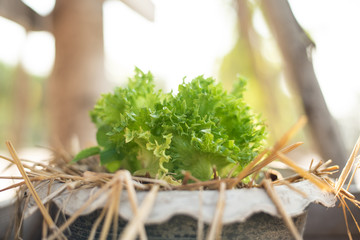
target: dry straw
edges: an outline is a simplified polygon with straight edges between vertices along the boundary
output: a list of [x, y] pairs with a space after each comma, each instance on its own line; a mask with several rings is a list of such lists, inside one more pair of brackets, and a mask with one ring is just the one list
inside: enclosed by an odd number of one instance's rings
[[[295, 239], [302, 239], [291, 218], [286, 212], [273, 186], [278, 185], [286, 185], [305, 197], [304, 193], [292, 187], [291, 183], [306, 179], [325, 191], [333, 193], [339, 200], [344, 212], [345, 221], [347, 225], [346, 213], [349, 211], [360, 232], [358, 224], [347, 204], [347, 200], [359, 207], [360, 204], [348, 190], [343, 187], [348, 178], [353, 167], [359, 168], [360, 164], [357, 160], [356, 156], [360, 148], [360, 137], [357, 142], [351, 155], [337, 182], [332, 181], [328, 176], [339, 170], [337, 166], [330, 166], [331, 161], [315, 163], [312, 161], [308, 170], [301, 169], [289, 158], [285, 154], [298, 147], [303, 143], [297, 143], [287, 146], [288, 142], [306, 123], [306, 118], [301, 118], [271, 149], [267, 149], [262, 152], [235, 177], [231, 178], [231, 174], [225, 179], [216, 178], [209, 181], [201, 181], [195, 178], [188, 172], [184, 172], [184, 178], [181, 185], [172, 185], [161, 179], [153, 179], [145, 177], [131, 176], [127, 170], [121, 170], [114, 174], [81, 170], [81, 166], [65, 164], [68, 155], [61, 154], [52, 163], [35, 165], [28, 161], [21, 161], [18, 157], [14, 148], [10, 142], [6, 143], [12, 158], [0, 156], [4, 160], [16, 165], [22, 176], [20, 177], [2, 176], [0, 179], [24, 180], [0, 190], [3, 191], [25, 185], [34, 199], [44, 218], [45, 228], [43, 232], [43, 239], [65, 239], [63, 232], [97, 199], [104, 195], [108, 196], [106, 203], [98, 218], [94, 223], [90, 233], [89, 239], [93, 239], [99, 225], [103, 222], [99, 239], [106, 239], [111, 229], [113, 234], [112, 239], [136, 239], [138, 235], [141, 240], [147, 239], [144, 223], [152, 208], [159, 190], [163, 191], [180, 190], [200, 190], [200, 195], [203, 190], [214, 189], [219, 189], [219, 197], [213, 219], [205, 239], [221, 239], [222, 217], [226, 203], [225, 194], [226, 189], [231, 189], [243, 187], [263, 187], [266, 191]], [[100, 188], [64, 223], [60, 226], [56, 226], [45, 205], [64, 190], [68, 189], [90, 188], [96, 186]], [[120, 195], [126, 188], [133, 213], [133, 217], [128, 223], [124, 230], [117, 236], [118, 226]], [[295, 175], [287, 178], [271, 179], [270, 174], [264, 170], [273, 160], [278, 160], [285, 164], [294, 171]], [[63, 187], [41, 200], [34, 188], [34, 184], [46, 181], [57, 181], [65, 183]], [[253, 182], [247, 185], [243, 183], [244, 178], [262, 172], [265, 177], [260, 184]], [[136, 190], [149, 191], [139, 207], [136, 195]], [[203, 239], [203, 220], [199, 216], [197, 239]], [[355, 174], [351, 174], [349, 185], [353, 179]], [[348, 230], [350, 240], [352, 235]], [[30, 208], [30, 212], [35, 210]]]

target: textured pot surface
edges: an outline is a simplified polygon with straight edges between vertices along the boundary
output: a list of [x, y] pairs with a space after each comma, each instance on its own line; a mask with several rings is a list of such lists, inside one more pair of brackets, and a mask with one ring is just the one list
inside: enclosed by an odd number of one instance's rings
[[[210, 224], [214, 217], [219, 196], [219, 191], [207, 190], [205, 191], [161, 191], [157, 193], [155, 202], [149, 215], [145, 221], [147, 235], [149, 239], [196, 239], [198, 228], [198, 222], [204, 222], [204, 228], [203, 235], [206, 236]], [[263, 188], [252, 188], [250, 189], [225, 190], [225, 206], [222, 220], [223, 226], [222, 239], [291, 239], [292, 236], [279, 215], [275, 206]], [[306, 194], [306, 198], [284, 185], [274, 187], [286, 211], [294, 220], [299, 232], [303, 233], [306, 217], [306, 210], [311, 203], [319, 203], [327, 207], [335, 206], [336, 199], [332, 194], [323, 192], [307, 180], [292, 184], [294, 187]], [[70, 191], [65, 188], [63, 183], [55, 183], [51, 187], [50, 193], [62, 188], [63, 190], [61, 194], [52, 199], [55, 207], [60, 209], [65, 215], [71, 216], [99, 189], [95, 188]], [[72, 225], [67, 233], [70, 239], [87, 239], [92, 226], [108, 199], [108, 195], [104, 193], [90, 205]], [[127, 192], [123, 191], [119, 204], [119, 232], [133, 216]], [[43, 200], [48, 194], [49, 186], [45, 183], [36, 190]], [[140, 204], [149, 192], [140, 191], [135, 194]], [[30, 207], [35, 203], [30, 201], [28, 213], [34, 212], [35, 207]], [[100, 226], [97, 231], [102, 231]]]
[[[225, 224], [222, 229], [221, 239], [226, 240], [243, 240], [247, 239], [270, 240], [285, 240], [292, 239], [292, 236], [282, 219], [263, 213], [258, 213], [253, 215], [244, 222], [240, 222]], [[193, 240], [197, 239], [198, 221], [191, 217], [184, 215], [177, 215], [167, 221], [160, 224], [149, 224], [145, 226], [147, 236], [149, 240], [167, 240], [171, 239], [184, 240]], [[79, 239], [84, 240], [88, 239], [92, 226], [101, 212], [98, 210], [88, 215], [82, 216], [72, 224], [66, 234], [71, 239]], [[298, 230], [301, 234], [303, 233], [306, 220], [306, 212], [305, 212], [299, 216], [293, 218], [295, 224]], [[119, 222], [118, 237], [128, 222], [127, 221], [121, 219]], [[209, 225], [205, 224], [202, 232], [203, 236], [206, 236], [209, 229]], [[99, 239], [102, 225], [96, 231], [95, 239]], [[107, 239], [113, 239], [113, 232], [110, 232]]]
[[[161, 191], [157, 193], [156, 200], [150, 214], [145, 222], [146, 224], [161, 223], [176, 215], [189, 215], [196, 219], [200, 216], [204, 222], [211, 223], [214, 215], [219, 197], [219, 192], [215, 190], [208, 190], [204, 191]], [[275, 216], [280, 217], [275, 206], [263, 188], [245, 188], [243, 189], [226, 190], [225, 195], [225, 200], [226, 204], [223, 214], [223, 223], [225, 224], [244, 221], [255, 213], [262, 212]], [[333, 194], [321, 191], [314, 185], [307, 181], [301, 181], [291, 185], [307, 195], [306, 198], [297, 192], [292, 190], [285, 185], [275, 186], [274, 188], [288, 214], [293, 217], [302, 214], [307, 207], [312, 203], [319, 203], [327, 207], [334, 206], [336, 199]], [[81, 189], [69, 192], [65, 187], [63, 192], [52, 200], [65, 214], [71, 215], [77, 211], [99, 188]], [[123, 191], [119, 204], [119, 214], [123, 219], [128, 220], [133, 217], [133, 213], [127, 192]], [[104, 207], [108, 199], [108, 195], [104, 193], [89, 206], [81, 215], [87, 215], [96, 210]], [[48, 195], [48, 187], [45, 183], [37, 191], [42, 199]], [[140, 204], [148, 193], [147, 191], [138, 191], [136, 195]], [[54, 183], [51, 187], [51, 192], [55, 192], [58, 189], [64, 187], [64, 183]], [[32, 201], [29, 205], [36, 205]], [[33, 212], [30, 209], [29, 213]]]

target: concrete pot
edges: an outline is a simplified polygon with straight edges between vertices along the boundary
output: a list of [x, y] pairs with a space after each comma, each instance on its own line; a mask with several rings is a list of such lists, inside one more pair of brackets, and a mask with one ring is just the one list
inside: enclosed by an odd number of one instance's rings
[[[0, 202], [0, 239], [15, 239], [16, 224], [15, 223], [17, 213], [19, 218], [22, 211], [19, 211], [18, 206], [15, 199], [11, 199], [6, 201]], [[27, 240], [34, 240], [41, 239], [41, 231], [39, 230], [42, 226], [42, 220], [41, 215], [39, 211], [26, 218], [22, 225], [21, 236], [22, 234], [22, 239]]]
[[[221, 239], [225, 240], [258, 239], [267, 239], [285, 240], [292, 239], [292, 236], [281, 218], [276, 217], [263, 213], [256, 213], [243, 222], [237, 222], [223, 225]], [[171, 239], [184, 240], [197, 240], [197, 234], [198, 220], [187, 215], [176, 215], [164, 222], [156, 224], [155, 223], [145, 225], [145, 227], [148, 239], [157, 240], [167, 240]], [[71, 226], [65, 234], [69, 239], [79, 239], [84, 240], [88, 239], [92, 224], [93, 224], [101, 212], [99, 209], [89, 214], [78, 218]], [[303, 233], [307, 214], [305, 210], [304, 213], [292, 218], [293, 219], [298, 230], [301, 234]], [[121, 230], [125, 228], [127, 221], [122, 218], [119, 221], [119, 231], [117, 236], [120, 235]], [[206, 236], [209, 229], [209, 224], [205, 224], [204, 227], [203, 236]], [[95, 236], [96, 239], [99, 239], [102, 225], [100, 225]], [[108, 239], [112, 239], [113, 232], [110, 232]]]
[[[203, 235], [206, 236], [210, 224], [214, 216], [219, 195], [218, 191], [208, 191], [164, 191], [158, 192], [155, 203], [150, 214], [145, 222], [148, 239], [179, 239], [184, 240], [197, 239], [199, 217], [204, 223]], [[223, 225], [221, 239], [292, 239], [291, 234], [278, 214], [276, 208], [264, 190], [259, 188], [226, 190], [226, 203], [222, 220]], [[307, 194], [306, 198], [284, 185], [280, 186], [275, 186], [275, 190], [280, 198], [287, 212], [293, 219], [298, 230], [302, 234], [304, 230], [308, 206], [312, 203], [319, 203], [327, 207], [335, 206], [336, 199], [333, 195], [322, 191], [308, 181], [293, 183], [294, 187]], [[91, 230], [91, 227], [99, 215], [108, 197], [104, 194], [85, 210], [81, 216], [71, 225], [66, 234], [71, 239], [87, 239]], [[53, 199], [54, 206], [62, 211], [66, 219], [73, 214], [97, 189], [82, 189], [70, 192], [66, 190], [60, 195]], [[123, 191], [119, 205], [119, 233], [125, 227], [127, 223], [133, 216], [126, 191]], [[138, 202], [142, 202], [148, 192], [137, 192]], [[47, 186], [42, 186], [43, 190], [37, 189], [41, 198], [47, 197], [44, 193], [48, 190]], [[55, 182], [51, 189], [55, 191], [63, 185]], [[96, 237], [100, 235], [101, 227], [100, 225]], [[59, 220], [58, 224], [61, 225], [65, 218]], [[112, 232], [107, 239], [112, 239]]]

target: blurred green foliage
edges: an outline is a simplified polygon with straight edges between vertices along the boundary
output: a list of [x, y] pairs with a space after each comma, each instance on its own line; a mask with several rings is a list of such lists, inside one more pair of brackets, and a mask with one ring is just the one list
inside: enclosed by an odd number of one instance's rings
[[[47, 125], [44, 112], [45, 101], [44, 100], [44, 85], [45, 79], [41, 77], [27, 75], [23, 69], [19, 66], [15, 67], [0, 63], [0, 140], [1, 142], [0, 147], [3, 146], [3, 141], [10, 140], [18, 147], [41, 145], [46, 143]], [[23, 85], [18, 83], [19, 78], [26, 78], [22, 79], [26, 84]]]
[[[248, 80], [248, 89], [245, 94], [245, 100], [256, 112], [262, 113], [267, 122], [270, 134], [269, 139], [269, 144], [273, 143], [281, 137], [296, 121], [302, 111], [299, 96], [291, 90], [294, 89], [285, 80], [285, 75], [275, 40], [270, 36], [265, 36], [260, 34], [254, 21], [255, 12], [262, 16], [259, 4], [255, 1], [247, 1], [247, 5], [239, 6], [243, 9], [238, 10], [238, 26], [237, 30], [238, 36], [236, 43], [227, 55], [223, 58], [218, 75], [226, 89], [231, 90], [234, 83], [240, 74]], [[305, 135], [302, 133], [298, 135], [296, 140], [303, 141]], [[267, 22], [263, 19], [265, 26]]]
[[14, 77], [15, 72], [13, 68], [9, 67], [4, 64], [0, 63], [0, 139], [5, 142], [6, 136], [8, 133], [9, 124], [12, 119], [10, 112], [13, 106], [12, 107], [11, 95], [12, 83], [11, 79], [15, 78]]

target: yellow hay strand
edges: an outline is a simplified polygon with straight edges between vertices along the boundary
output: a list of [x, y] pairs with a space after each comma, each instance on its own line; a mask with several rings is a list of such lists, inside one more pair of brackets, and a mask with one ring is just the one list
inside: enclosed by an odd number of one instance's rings
[[108, 188], [112, 185], [109, 183], [105, 185], [100, 189], [85, 202], [62, 226], [61, 225], [58, 231], [51, 235], [48, 239], [48, 240], [52, 240], [56, 239], [57, 235], [57, 234], [62, 232], [70, 226], [89, 205], [99, 197], [106, 191], [108, 190]]
[[56, 226], [45, 207], [42, 203], [40, 198], [36, 192], [35, 189], [25, 171], [25, 170], [22, 165], [15, 150], [10, 141], [6, 141], [6, 145], [13, 159], [13, 160], [21, 174], [28, 188], [36, 203], [46, 222], [51, 229], [55, 229], [57, 227]]
[[289, 129], [277, 143], [274, 148], [279, 148], [279, 149], [283, 148], [296, 133], [298, 133], [298, 131], [304, 127], [307, 122], [307, 117], [305, 116], [301, 116], [297, 122]]
[[[121, 172], [124, 176], [125, 181], [131, 206], [132, 210], [135, 215], [138, 213], [138, 204], [137, 200], [136, 193], [130, 173], [127, 171], [121, 171]], [[146, 233], [144, 225], [140, 223], [138, 226], [139, 233], [140, 235], [140, 239], [143, 240], [147, 239]]]
[[342, 199], [341, 198], [337, 198], [341, 201], [341, 206], [343, 210], [343, 215], [345, 220], [345, 224], [346, 226], [347, 232], [349, 239], [350, 240], [352, 240], [352, 235], [349, 228], [347, 217], [345, 205], [347, 203], [342, 202]]
[[106, 213], [108, 208], [109, 208], [110, 203], [108, 200], [106, 204], [104, 207], [101, 212], [99, 216], [94, 223], [91, 230], [88, 240], [93, 240], [95, 238], [96, 232], [97, 229], [104, 217]]
[[221, 182], [220, 185], [218, 202], [217, 203], [215, 212], [213, 220], [210, 227], [210, 230], [206, 239], [209, 240], [221, 239], [220, 238], [222, 226], [222, 219], [226, 201], [225, 190], [226, 190], [226, 186], [224, 182]]
[[141, 205], [140, 208], [137, 213], [133, 218], [127, 225], [120, 236], [120, 239], [125, 240], [131, 240], [136, 238], [137, 233], [139, 224], [143, 224], [143, 223], [149, 214], [155, 201], [159, 187], [159, 185], [154, 185], [146, 196]]
[[295, 239], [298, 240], [302, 240], [302, 238], [290, 216], [288, 215], [279, 197], [274, 189], [272, 184], [270, 180], [266, 179], [264, 179], [262, 183], [266, 191], [270, 198], [273, 202], [277, 209], [279, 213], [282, 217], [286, 226], [287, 226], [290, 231]]
[[123, 188], [123, 182], [119, 180], [118, 185], [117, 183], [113, 192], [113, 200], [112, 204], [114, 205], [113, 220], [113, 240], [116, 240], [118, 235], [118, 225], [119, 213], [120, 201]]
[[280, 152], [277, 153], [279, 160], [290, 167], [295, 171], [301, 176], [307, 179], [313, 183], [318, 187], [323, 190], [328, 192], [332, 192], [333, 190], [333, 189], [329, 187], [326, 183], [316, 176], [310, 173], [298, 166], [290, 159], [286, 156]]
[[328, 173], [333, 172], [337, 172], [339, 170], [339, 166], [335, 165], [324, 169], [321, 169], [320, 172], [327, 172]]
[[350, 214], [353, 220], [356, 225], [357, 228], [360, 234], [360, 228], [357, 221], [356, 220], [355, 216], [354, 216], [346, 202], [346, 201], [343, 196], [340, 196], [341, 200], [341, 202], [346, 208]]
[[[108, 201], [109, 203], [107, 214], [106, 214], [103, 226], [100, 236], [100, 240], [106, 240], [108, 233], [110, 229], [111, 223], [113, 219], [114, 214], [117, 215], [118, 213], [114, 211], [119, 204], [119, 202], [115, 200], [117, 200], [121, 192], [122, 188], [122, 181], [116, 181], [112, 186]], [[115, 235], [118, 233], [114, 231], [113, 234]], [[117, 221], [116, 224], [117, 226]]]
[[351, 184], [357, 171], [358, 170], [360, 165], [360, 161], [358, 159], [358, 161], [355, 168], [349, 181], [347, 186], [346, 190], [349, 190]]
[[204, 239], [203, 234], [204, 236], [204, 224], [202, 211], [203, 203], [203, 188], [202, 186], [199, 190], [199, 212], [197, 226], [197, 240], [202, 240]]
[[233, 182], [229, 187], [232, 188], [236, 186], [242, 179], [251, 174], [251, 171], [258, 162], [262, 160], [262, 158], [269, 152], [268, 148], [261, 153], [251, 162], [240, 172]]
[[340, 190], [343, 186], [344, 185], [347, 178], [350, 173], [356, 159], [356, 156], [359, 151], [360, 147], [360, 137], [359, 137], [347, 162], [343, 170], [342, 171], [338, 181], [336, 183], [335, 187], [335, 191], [336, 195], [338, 194]]
[[[277, 159], [276, 150], [275, 148], [273, 151], [272, 149], [272, 154], [265, 159], [253, 168], [251, 172], [249, 173], [251, 174], [255, 172], [259, 171], [263, 168], [270, 164], [273, 161]], [[279, 151], [284, 154], [285, 154], [292, 151], [303, 144], [302, 142], [298, 142], [296, 143], [289, 145], [291, 146], [286, 147]]]
[[[273, 187], [274, 184], [284, 184], [304, 197], [308, 197], [289, 183], [306, 178], [321, 189], [331, 192], [335, 188], [335, 184], [325, 176], [338, 170], [339, 166], [328, 166], [332, 161], [315, 163], [313, 159], [308, 172], [299, 167], [283, 154], [293, 150], [303, 143], [297, 143], [284, 147], [292, 136], [305, 124], [307, 118], [301, 118], [275, 145], [272, 149], [267, 149], [261, 153], [234, 178], [231, 178], [232, 172], [224, 179], [215, 179], [203, 182], [192, 177], [190, 173], [185, 173], [187, 179], [191, 179], [196, 183], [183, 183], [183, 185], [172, 185], [162, 180], [133, 176], [127, 171], [120, 171], [115, 174], [89, 172], [83, 172], [79, 166], [70, 166], [62, 164], [57, 167], [38, 164], [33, 166], [21, 163], [30, 183], [34, 181], [48, 180], [52, 181], [56, 180], [64, 182], [71, 189], [87, 188], [93, 186], [100, 186], [99, 190], [84, 203], [58, 230], [51, 233], [49, 240], [61, 237], [62, 232], [69, 227], [92, 202], [103, 194], [108, 194], [109, 198], [99, 217], [93, 225], [90, 235], [90, 239], [95, 237], [96, 230], [102, 221], [105, 221], [99, 239], [105, 239], [112, 227], [113, 231], [113, 239], [117, 238], [117, 227], [120, 198], [123, 187], [127, 189], [129, 200], [134, 216], [121, 234], [120, 239], [135, 239], [139, 235], [141, 240], [147, 239], [144, 223], [153, 206], [159, 188], [165, 189], [200, 190], [200, 194], [203, 189], [219, 189], [219, 197], [214, 216], [206, 239], [217, 239], [221, 236], [222, 224], [222, 216], [225, 206], [225, 190], [236, 187], [246, 177], [257, 172], [261, 172], [268, 164], [277, 159], [284, 163], [297, 172], [296, 177], [285, 179], [280, 179], [273, 183], [264, 181], [262, 185], [268, 193], [288, 227], [296, 239], [298, 239], [297, 230], [293, 225], [291, 217], [286, 217], [286, 213]], [[359, 208], [360, 202], [355, 200], [353, 195], [340, 186], [338, 193], [339, 197], [346, 204], [345, 200], [348, 199]], [[139, 208], [135, 189], [150, 190]], [[203, 223], [199, 215], [197, 239], [204, 239]], [[57, 191], [42, 200], [42, 204], [46, 203], [57, 195]], [[358, 140], [351, 156], [349, 160], [355, 161], [355, 150], [360, 148]], [[70, 183], [77, 183], [81, 181], [81, 186], [70, 186]], [[22, 177], [7, 177], [9, 179], [26, 179]], [[11, 187], [27, 184], [26, 180], [18, 184]], [[346, 215], [346, 209], [350, 211], [347, 205], [342, 205]], [[6, 158], [10, 162], [16, 164], [16, 161]], [[340, 182], [336, 182], [339, 188]], [[6, 177], [0, 177], [0, 179], [5, 179]], [[235, 171], [238, 165], [232, 170]], [[354, 161], [350, 167], [354, 166]], [[199, 203], [202, 204], [202, 198]]]
[[294, 191], [299, 194], [305, 198], [308, 198], [308, 195], [302, 191], [292, 185], [291, 184], [291, 183], [285, 180], [281, 180], [277, 183], [285, 185], [290, 189]]
[[342, 188], [339, 193], [341, 193], [338, 195], [342, 195], [340, 196], [345, 197], [350, 200], [355, 199], [355, 196], [346, 190]]
[[311, 171], [313, 163], [314, 163], [314, 159], [312, 159], [309, 167], [309, 171]]

